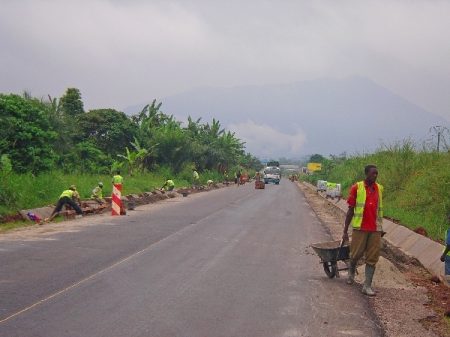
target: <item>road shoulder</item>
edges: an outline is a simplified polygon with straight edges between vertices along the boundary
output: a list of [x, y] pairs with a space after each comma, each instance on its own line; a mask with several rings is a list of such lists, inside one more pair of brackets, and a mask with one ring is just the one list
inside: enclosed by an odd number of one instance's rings
[[[379, 319], [387, 337], [412, 336], [450, 336], [450, 321], [443, 316], [449, 299], [448, 288], [441, 284], [431, 282], [431, 276], [416, 260], [409, 258], [397, 250], [388, 246], [384, 241], [382, 256], [378, 264], [374, 280], [374, 286], [377, 292], [377, 297], [367, 299]], [[297, 184], [308, 202], [321, 221], [328, 229], [334, 240], [339, 240], [342, 235], [343, 226], [345, 215], [342, 211], [310, 189], [301, 183]], [[360, 268], [356, 286], [361, 287], [364, 268]], [[341, 276], [346, 277], [346, 273]]]

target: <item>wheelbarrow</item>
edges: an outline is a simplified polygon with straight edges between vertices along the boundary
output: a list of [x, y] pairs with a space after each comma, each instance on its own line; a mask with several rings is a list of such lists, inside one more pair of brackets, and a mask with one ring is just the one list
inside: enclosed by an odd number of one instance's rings
[[[319, 257], [323, 266], [324, 271], [329, 278], [339, 277], [339, 271], [348, 270], [348, 262], [350, 258], [349, 253], [350, 253], [349, 244], [342, 241], [332, 241], [330, 242], [324, 242], [312, 244], [311, 246]], [[344, 261], [346, 266], [346, 267], [339, 268], [338, 261]]]

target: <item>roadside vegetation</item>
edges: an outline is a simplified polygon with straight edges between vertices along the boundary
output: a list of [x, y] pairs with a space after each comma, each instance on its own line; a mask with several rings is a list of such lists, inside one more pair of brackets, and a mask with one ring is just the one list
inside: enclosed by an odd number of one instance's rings
[[356, 181], [364, 179], [364, 166], [368, 164], [378, 165], [379, 173], [378, 181], [385, 187], [384, 198], [385, 216], [398, 220], [402, 224], [412, 229], [423, 227], [431, 238], [442, 241], [447, 228], [446, 215], [450, 210], [450, 152], [439, 152], [425, 149], [418, 150], [410, 140], [402, 143], [382, 147], [374, 153], [348, 157], [344, 155], [325, 158], [319, 155], [312, 156], [311, 161], [322, 162], [322, 171], [310, 175], [303, 176], [304, 179], [314, 184], [320, 179], [342, 184], [343, 194], [346, 198], [350, 187]]
[[86, 199], [99, 181], [105, 182], [104, 195], [111, 194], [111, 174], [119, 169], [125, 179], [124, 194], [148, 191], [160, 187], [165, 179], [173, 179], [177, 187], [190, 186], [193, 167], [200, 173], [200, 179], [204, 183], [209, 179], [222, 182], [226, 170], [231, 180], [237, 168], [252, 173], [261, 167], [261, 163], [253, 156], [245, 151], [244, 143], [233, 133], [222, 128], [219, 121], [204, 122], [190, 118], [184, 123], [161, 111], [162, 104], [154, 101], [130, 116], [122, 112], [108, 108], [85, 111], [80, 91], [70, 87], [61, 98], [35, 98], [26, 92], [22, 95], [0, 94], [0, 116], [2, 123], [0, 130], [0, 217], [26, 209], [55, 203], [61, 192], [72, 184], [76, 185], [82, 197]]

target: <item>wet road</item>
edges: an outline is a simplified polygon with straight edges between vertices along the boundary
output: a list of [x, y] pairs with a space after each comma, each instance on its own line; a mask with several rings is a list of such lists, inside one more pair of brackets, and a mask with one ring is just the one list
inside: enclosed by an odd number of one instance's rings
[[344, 279], [328, 279], [308, 245], [313, 242], [329, 240], [329, 235], [307, 204], [295, 184], [285, 180], [278, 186], [269, 184], [265, 190], [255, 190], [252, 185], [233, 187], [166, 201], [159, 204], [144, 206], [124, 217], [83, 218], [82, 222], [95, 222], [76, 231], [65, 232], [32, 240], [0, 240], [0, 336], [40, 336], [44, 337], [81, 336], [117, 336], [244, 337], [259, 336], [381, 336], [380, 331], [364, 298], [355, 287], [346, 286]]

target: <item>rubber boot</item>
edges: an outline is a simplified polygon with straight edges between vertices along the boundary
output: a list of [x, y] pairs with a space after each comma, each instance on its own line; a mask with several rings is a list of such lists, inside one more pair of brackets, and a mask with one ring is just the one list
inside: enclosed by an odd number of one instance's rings
[[352, 261], [350, 261], [350, 263], [348, 273], [348, 278], [346, 282], [347, 284], [352, 285], [354, 283], [356, 267], [356, 262]]
[[375, 266], [365, 264], [365, 281], [362, 289], [362, 293], [368, 296], [374, 296], [376, 295], [373, 289], [372, 288], [372, 282], [375, 270]]

